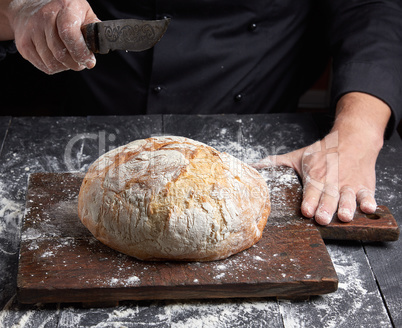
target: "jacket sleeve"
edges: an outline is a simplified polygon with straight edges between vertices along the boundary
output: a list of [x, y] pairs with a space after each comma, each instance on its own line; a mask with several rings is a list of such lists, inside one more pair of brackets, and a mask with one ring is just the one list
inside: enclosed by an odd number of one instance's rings
[[17, 52], [17, 50], [14, 41], [0, 41], [0, 61], [1, 61], [6, 58], [7, 54], [12, 54]]
[[342, 0], [332, 1], [328, 0], [330, 16], [329, 24], [329, 37], [333, 63], [332, 106], [335, 106], [340, 97], [346, 93], [355, 91], [367, 93], [379, 98], [388, 104], [392, 111], [392, 117], [388, 126], [387, 134], [394, 130], [402, 115], [402, 6], [400, 0]]

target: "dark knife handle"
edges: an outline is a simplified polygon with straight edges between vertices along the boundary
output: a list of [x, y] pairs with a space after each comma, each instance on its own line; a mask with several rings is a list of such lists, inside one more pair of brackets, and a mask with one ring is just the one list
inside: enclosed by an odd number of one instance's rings
[[98, 24], [96, 23], [89, 23], [91, 24], [83, 25], [81, 28], [82, 33], [88, 48], [94, 53], [99, 53], [99, 47], [98, 28]]

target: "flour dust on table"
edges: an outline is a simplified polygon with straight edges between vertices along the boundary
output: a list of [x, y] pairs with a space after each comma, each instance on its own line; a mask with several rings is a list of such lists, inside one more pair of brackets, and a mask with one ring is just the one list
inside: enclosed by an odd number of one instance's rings
[[0, 180], [0, 219], [1, 217], [0, 226], [0, 238], [3, 234], [18, 230], [19, 229], [21, 220], [23, 215], [24, 207], [23, 205], [5, 196], [2, 192], [5, 188]]
[[[362, 261], [350, 262], [350, 257], [360, 252], [358, 243], [352, 243], [349, 245], [340, 246], [336, 244], [328, 244], [327, 247], [339, 278], [339, 286], [336, 292], [326, 295], [315, 297], [307, 302], [299, 302], [281, 301], [280, 306], [285, 325], [287, 327], [296, 327], [305, 328], [319, 326], [323, 328], [344, 328], [355, 327], [350, 321], [354, 317], [358, 327], [370, 327], [374, 328], [381, 327], [392, 327], [385, 308], [382, 303], [378, 290], [372, 280], [368, 280], [362, 273], [363, 268], [367, 265], [365, 257]], [[312, 309], [314, 309], [315, 317], [310, 316]], [[375, 318], [372, 317], [375, 312]]]
[[16, 274], [16, 269], [14, 265], [18, 257], [19, 236], [22, 217], [23, 217], [24, 209], [22, 202], [18, 202], [11, 198], [5, 191], [5, 185], [0, 176], [0, 267], [1, 271], [0, 280], [0, 302], [5, 302], [13, 292], [14, 287], [8, 283], [15, 280]]
[[[217, 133], [216, 137], [212, 138], [208, 145], [222, 152], [226, 152], [231, 155], [249, 164], [257, 161], [269, 155], [266, 148], [262, 145], [252, 146], [245, 140], [241, 133], [238, 133], [235, 140], [226, 139], [227, 128], [221, 128]], [[242, 120], [238, 120], [240, 124]], [[238, 131], [241, 132], [241, 130]]]
[[[151, 125], [135, 118], [92, 117], [90, 118], [35, 119], [29, 118], [13, 119], [1, 154], [0, 183], [0, 246], [6, 252], [0, 251], [0, 299], [4, 301], [0, 315], [0, 327], [28, 328], [35, 327], [47, 328], [94, 327], [102, 328], [171, 327], [199, 327], [230, 328], [237, 324], [241, 327], [276, 327], [287, 328], [302, 327], [339, 328], [362, 327], [366, 328], [393, 327], [386, 313], [385, 302], [395, 323], [394, 327], [400, 326], [400, 293], [389, 281], [395, 282], [395, 286], [400, 285], [399, 252], [393, 245], [370, 246], [368, 253], [379, 253], [374, 257], [369, 257], [372, 265], [378, 259], [377, 267], [384, 267], [385, 260], [392, 262], [385, 269], [389, 275], [385, 275], [377, 282], [383, 293], [384, 304], [376, 286], [376, 279], [370, 279], [371, 273], [364, 250], [359, 243], [327, 245], [339, 278], [339, 288], [337, 292], [302, 302], [265, 299], [254, 300], [246, 299], [233, 300], [152, 302], [121, 302], [118, 307], [85, 309], [76, 304], [20, 305], [14, 295], [13, 282], [16, 276], [17, 250], [20, 221], [24, 211], [25, 190], [28, 174], [32, 172], [61, 172], [65, 170], [63, 155], [60, 151], [74, 135], [85, 132], [96, 133], [101, 129], [117, 135], [120, 145], [162, 131], [162, 117], [146, 117], [147, 121], [152, 119]], [[246, 120], [242, 117], [242, 135], [234, 140], [229, 138], [231, 134], [228, 128], [219, 128], [216, 136], [211, 134], [212, 141], [210, 145], [248, 162], [248, 158], [259, 160], [267, 155], [274, 155], [281, 144], [284, 153], [317, 140], [314, 123], [306, 120], [306, 116], [280, 114], [255, 117], [253, 126], [245, 127]], [[401, 170], [397, 163], [401, 145], [400, 138], [397, 143], [399, 148], [391, 149], [387, 140], [378, 167], [378, 202], [386, 205], [400, 217], [401, 181]], [[98, 154], [96, 143], [83, 145], [78, 142], [73, 149], [73, 168], [86, 170], [91, 160], [95, 160], [95, 156], [86, 158], [86, 154]], [[172, 131], [178, 130], [182, 116], [170, 117]], [[221, 120], [221, 125], [230, 119], [226, 116], [216, 116], [213, 120]], [[195, 121], [199, 125], [198, 117], [191, 117], [185, 123]], [[53, 256], [50, 248], [43, 252], [44, 256]], [[217, 266], [217, 272], [228, 274], [223, 267]], [[117, 128], [121, 130], [120, 134], [116, 133]], [[38, 132], [32, 131], [32, 125]]]

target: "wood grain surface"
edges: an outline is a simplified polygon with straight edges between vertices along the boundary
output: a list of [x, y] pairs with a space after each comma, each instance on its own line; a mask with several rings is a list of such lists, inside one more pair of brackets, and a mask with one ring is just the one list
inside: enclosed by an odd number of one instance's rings
[[358, 240], [375, 242], [376, 241], [396, 241], [399, 239], [400, 229], [395, 219], [389, 209], [383, 205], [377, 206], [376, 212], [372, 214], [365, 214], [358, 208], [356, 209], [353, 220], [347, 223], [340, 221], [335, 214], [330, 224], [326, 226], [316, 225], [323, 239], [344, 240]]
[[[402, 326], [402, 288], [401, 282], [402, 262], [402, 238], [395, 242], [370, 242], [331, 240], [325, 242], [338, 276], [339, 283], [337, 292], [311, 298], [304, 302], [259, 298], [211, 299], [205, 300], [123, 301], [117, 306], [83, 309], [80, 303], [20, 304], [15, 297], [21, 220], [24, 213], [28, 175], [33, 172], [66, 172], [64, 149], [71, 139], [85, 133], [104, 137], [106, 151], [139, 138], [147, 137], [153, 134], [169, 134], [187, 136], [212, 144], [221, 150], [240, 156], [247, 161], [255, 161], [267, 155], [283, 153], [305, 146], [323, 137], [332, 123], [331, 115], [291, 114], [271, 114], [267, 115], [226, 115], [194, 116], [170, 115], [166, 116], [94, 117], [13, 118], [5, 121], [6, 137], [2, 141], [3, 145], [0, 156], [0, 327], [42, 327], [46, 328], [89, 327], [196, 327], [210, 323], [214, 328], [257, 327], [291, 328], [296, 327], [398, 327]], [[402, 160], [402, 142], [398, 135], [394, 135], [390, 140], [386, 140], [377, 162], [377, 203], [386, 205], [390, 209], [398, 223], [402, 225]], [[84, 172], [89, 164], [99, 156], [99, 139], [81, 139], [72, 150], [73, 168]]]
[[[315, 226], [298, 214], [300, 186], [292, 170], [284, 167], [271, 169], [266, 172], [271, 188], [278, 191], [272, 197], [272, 215], [260, 242], [247, 250], [221, 261], [207, 262], [144, 262], [114, 251], [93, 238], [79, 220], [77, 214], [77, 197], [83, 175], [70, 173], [33, 173], [29, 180], [25, 219], [23, 223], [18, 280], [19, 301], [23, 303], [83, 302], [154, 299], [228, 298], [235, 297], [304, 297], [329, 293], [335, 291], [338, 283], [336, 274], [324, 243]], [[285, 210], [281, 204], [290, 204]], [[277, 178], [287, 176], [286, 181]]]

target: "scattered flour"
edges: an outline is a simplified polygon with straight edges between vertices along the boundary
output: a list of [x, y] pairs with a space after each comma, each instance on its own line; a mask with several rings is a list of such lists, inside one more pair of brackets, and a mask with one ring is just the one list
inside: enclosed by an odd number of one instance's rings
[[246, 300], [236, 301], [230, 300], [208, 301], [170, 302], [165, 306], [165, 313], [160, 315], [160, 320], [165, 320], [169, 327], [176, 328], [185, 328], [189, 327], [196, 328], [251, 327], [250, 323], [254, 323], [256, 327], [263, 327], [278, 326], [279, 319], [276, 314], [277, 308], [276, 302], [259, 299], [254, 300]]
[[56, 255], [51, 251], [47, 251], [45, 252], [40, 256], [43, 257], [53, 257]]
[[140, 283], [141, 279], [140, 278], [136, 276], [133, 276], [131, 277], [126, 280], [128, 284]]
[[227, 268], [227, 266], [223, 264], [219, 264], [221, 265], [217, 265], [216, 268], [219, 270], [226, 270]]
[[14, 240], [15, 236], [18, 236], [20, 224], [23, 216], [24, 208], [22, 204], [11, 199], [10, 199], [5, 195], [4, 190], [6, 190], [4, 184], [0, 179], [0, 238], [5, 240], [13, 238], [9, 243], [0, 245], [0, 254], [15, 255], [17, 251], [17, 246], [18, 240]]
[[257, 261], [266, 261], [264, 259], [259, 256], [254, 256], [253, 259]]
[[244, 147], [241, 141], [223, 141], [214, 140], [210, 142], [209, 141], [208, 145], [222, 152], [226, 152], [235, 157], [247, 163], [251, 163], [256, 162], [265, 157], [269, 155], [266, 149], [262, 146], [253, 146], [255, 147], [248, 146]]
[[[59, 308], [44, 311], [37, 305], [21, 310], [14, 297], [9, 301], [0, 313], [0, 327], [13, 327], [17, 328], [30, 327], [32, 322], [40, 316], [43, 328], [53, 318], [60, 328], [73, 327], [87, 327], [88, 322], [93, 327], [103, 328], [118, 327], [162, 326], [177, 328], [209, 328], [246, 327], [252, 323], [259, 327], [313, 327], [318, 322], [320, 327], [326, 328], [355, 326], [353, 322], [345, 322], [353, 318], [358, 318], [358, 324], [365, 327], [391, 327], [382, 303], [371, 303], [369, 295], [379, 292], [362, 279], [361, 271], [367, 269], [364, 263], [350, 261], [354, 250], [330, 245], [328, 248], [340, 281], [338, 292], [314, 298], [308, 302], [275, 301], [270, 299], [189, 301], [181, 302], [172, 301], [162, 302], [131, 302], [115, 308], [84, 310], [77, 308]], [[18, 229], [23, 211], [23, 205], [9, 199], [1, 193], [3, 186], [0, 179], [0, 237], [9, 229]], [[216, 142], [210, 145], [248, 162], [263, 158], [266, 151], [262, 148], [246, 148], [242, 146], [241, 142]], [[287, 174], [277, 177], [272, 176], [272, 172], [264, 171], [263, 176], [268, 180], [278, 178], [284, 186], [291, 185], [296, 177]], [[228, 265], [217, 264], [216, 269], [222, 271], [214, 277], [229, 275], [232, 270]], [[369, 321], [373, 319], [371, 312], [374, 307], [383, 311], [382, 321]], [[139, 284], [141, 279], [135, 275], [125, 279], [128, 284]], [[391, 176], [391, 171], [384, 179], [395, 179], [395, 183], [401, 183], [401, 177]], [[250, 268], [242, 267], [242, 263], [234, 263], [246, 274]], [[274, 197], [281, 189], [275, 186], [270, 190]], [[110, 282], [116, 284], [123, 279], [116, 275]], [[223, 128], [220, 133], [224, 138], [229, 132]], [[257, 263], [263, 258], [257, 255], [252, 257]], [[51, 250], [46, 250], [43, 256], [52, 256]], [[276, 199], [278, 205], [284, 199]], [[280, 254], [273, 254], [272, 258], [277, 258]], [[36, 247], [33, 239], [31, 247]], [[199, 283], [198, 279], [194, 279], [193, 283]], [[55, 171], [61, 169], [55, 166]], [[308, 314], [317, 316], [313, 318]], [[34, 166], [30, 166], [32, 171]]]
[[[0, 234], [4, 232], [7, 229], [13, 229], [15, 230], [19, 228], [20, 222], [22, 218], [24, 209], [23, 205], [20, 204], [12, 200], [8, 199], [4, 197], [0, 193]], [[0, 182], [0, 190], [4, 190], [2, 186]]]
[[221, 273], [217, 275], [214, 277], [214, 279], [219, 280], [225, 277], [225, 273]]
[[[320, 327], [327, 328], [333, 328], [350, 327], [352, 318], [358, 322], [360, 327], [391, 327], [385, 308], [375, 284], [370, 280], [364, 280], [367, 276], [362, 272], [367, 270], [368, 264], [366, 260], [360, 261], [358, 252], [362, 252], [361, 247], [356, 249], [334, 245], [327, 245], [328, 250], [333, 262], [339, 281], [338, 289], [336, 292], [314, 298], [307, 302], [290, 302], [284, 301], [279, 304], [284, 321], [285, 327], [298, 327], [302, 328], [314, 327], [320, 322]], [[372, 316], [374, 307], [376, 316]], [[314, 313], [314, 317], [310, 314]]]
[[121, 279], [116, 278], [112, 278], [110, 281], [110, 285], [113, 286], [114, 286], [121, 281], [119, 280]]

